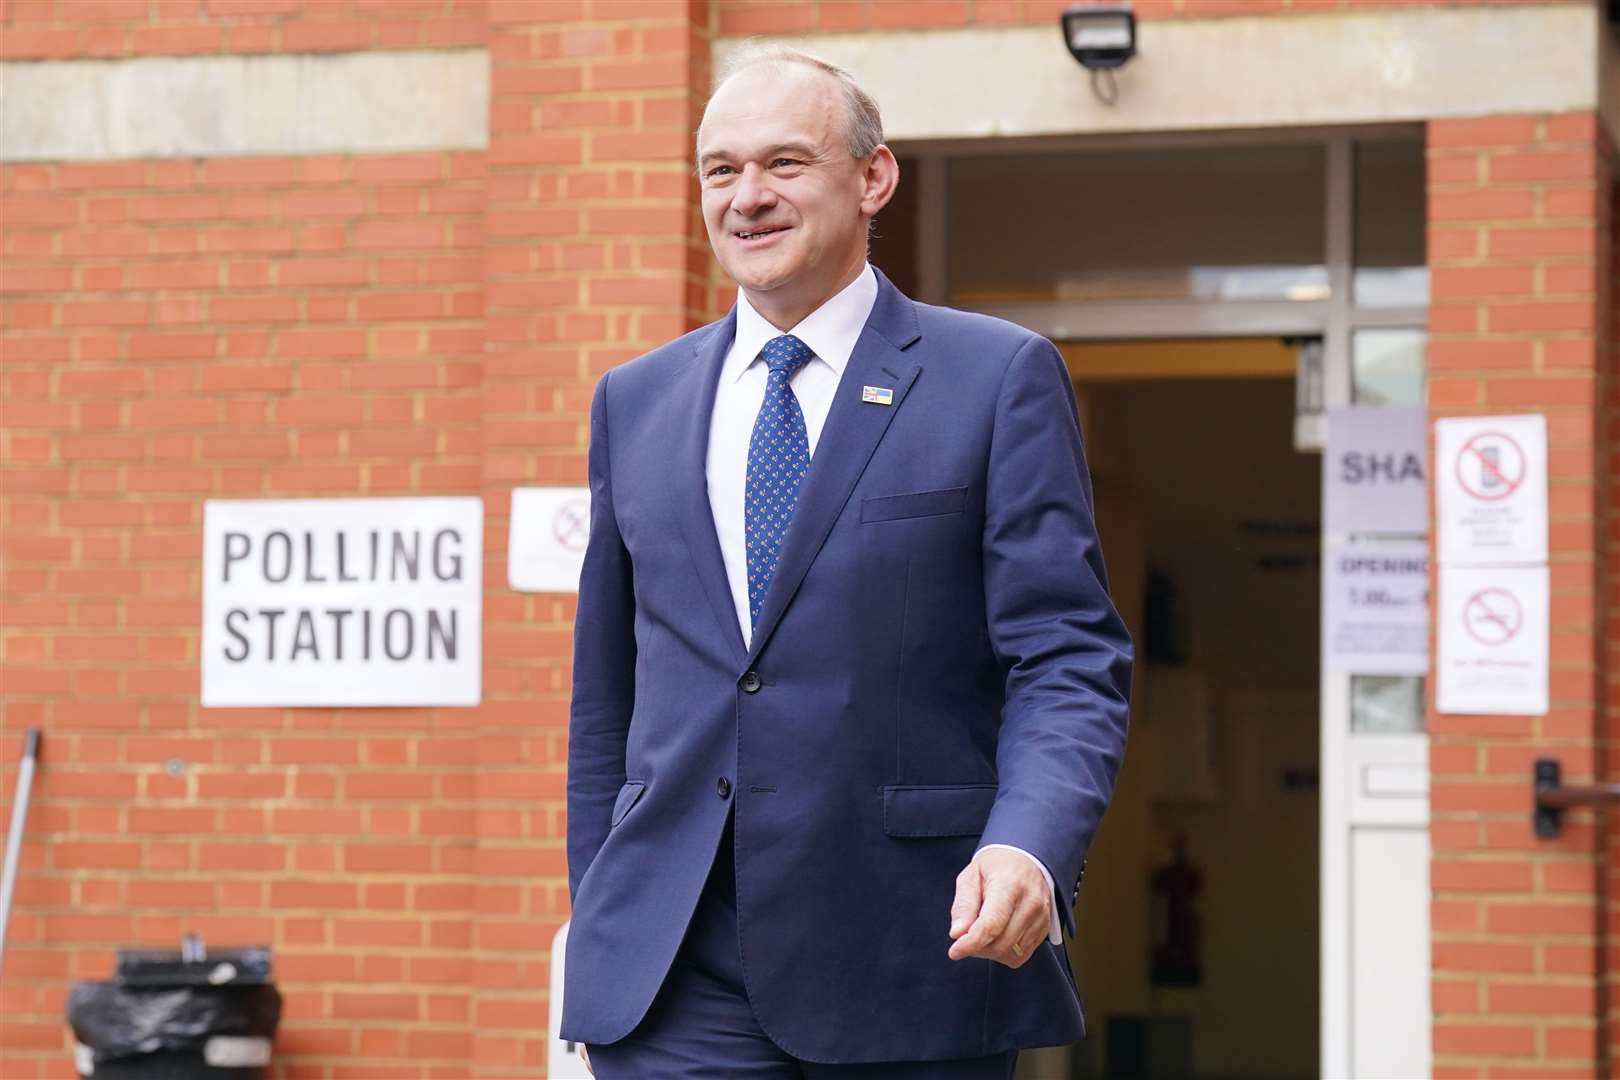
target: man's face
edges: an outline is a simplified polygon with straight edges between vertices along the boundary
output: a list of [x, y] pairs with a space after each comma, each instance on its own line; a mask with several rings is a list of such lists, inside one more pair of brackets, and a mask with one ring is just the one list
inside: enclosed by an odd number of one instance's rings
[[748, 293], [769, 299], [779, 310], [812, 309], [842, 285], [865, 257], [867, 218], [887, 199], [888, 189], [874, 206], [867, 162], [850, 157], [846, 136], [846, 114], [833, 78], [800, 63], [747, 68], [722, 85], [705, 112], [697, 147], [704, 219], [710, 243], [721, 265]]

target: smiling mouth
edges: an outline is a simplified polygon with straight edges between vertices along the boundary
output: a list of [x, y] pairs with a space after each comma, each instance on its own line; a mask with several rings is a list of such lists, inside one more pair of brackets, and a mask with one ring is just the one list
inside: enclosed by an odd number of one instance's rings
[[749, 240], [773, 234], [781, 231], [785, 231], [788, 227], [787, 226], [766, 228], [750, 231], [739, 231], [734, 234], [740, 239]]

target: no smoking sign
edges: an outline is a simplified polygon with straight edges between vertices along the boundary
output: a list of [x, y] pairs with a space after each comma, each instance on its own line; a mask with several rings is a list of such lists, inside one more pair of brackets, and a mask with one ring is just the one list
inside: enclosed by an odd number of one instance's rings
[[1440, 574], [1439, 631], [1437, 646], [1437, 706], [1441, 712], [1532, 715], [1546, 712], [1548, 695], [1548, 651], [1549, 581], [1547, 567], [1454, 568], [1442, 566]]
[[552, 533], [558, 544], [567, 551], [583, 553], [587, 543], [589, 520], [589, 499], [568, 499], [555, 509], [552, 519]]
[[1463, 618], [1464, 628], [1475, 641], [1488, 646], [1505, 645], [1514, 638], [1523, 627], [1524, 609], [1517, 597], [1504, 588], [1490, 587], [1474, 593], [1465, 604]]
[[576, 592], [589, 535], [590, 507], [589, 489], [582, 487], [530, 487], [513, 489], [512, 496], [508, 564], [509, 585], [515, 590], [533, 592]]

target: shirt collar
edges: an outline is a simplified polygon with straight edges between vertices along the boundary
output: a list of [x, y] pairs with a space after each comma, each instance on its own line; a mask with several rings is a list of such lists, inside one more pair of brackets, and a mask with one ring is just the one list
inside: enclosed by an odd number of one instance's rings
[[[875, 304], [878, 289], [875, 274], [869, 264], [863, 264], [862, 270], [852, 282], [806, 317], [788, 332], [801, 340], [840, 377]], [[752, 365], [767, 342], [780, 335], [780, 331], [755, 310], [739, 286], [737, 298], [737, 315], [734, 345], [725, 363], [722, 378], [736, 381]]]

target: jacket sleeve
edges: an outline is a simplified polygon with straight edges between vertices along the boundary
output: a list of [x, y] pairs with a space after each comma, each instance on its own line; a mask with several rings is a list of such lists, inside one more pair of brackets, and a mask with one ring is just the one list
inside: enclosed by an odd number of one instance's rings
[[1125, 747], [1133, 651], [1129, 636], [1110, 598], [1093, 515], [1091, 486], [1081, 442], [1076, 404], [1065, 365], [1052, 343], [1034, 336], [1013, 356], [999, 392], [987, 470], [983, 555], [988, 631], [1006, 680], [996, 755], [999, 790], [979, 846], [1000, 842], [1032, 852], [1052, 873], [1064, 922], [1073, 932], [1071, 908], [1084, 858], [1111, 797]]
[[567, 851], [570, 899], [609, 832], [613, 804], [626, 777], [625, 752], [634, 699], [635, 634], [632, 565], [617, 525], [612, 496], [607, 407], [610, 371], [598, 382], [591, 405], [588, 462], [590, 525], [580, 582], [574, 630], [574, 653], [568, 749], [567, 796]]

